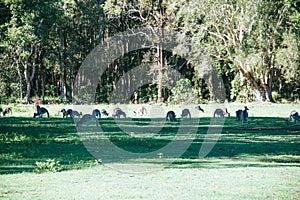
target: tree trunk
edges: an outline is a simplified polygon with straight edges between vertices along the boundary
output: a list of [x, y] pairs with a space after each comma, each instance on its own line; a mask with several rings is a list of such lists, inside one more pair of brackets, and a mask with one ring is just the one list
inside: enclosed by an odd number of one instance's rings
[[164, 61], [163, 48], [164, 48], [163, 44], [163, 40], [164, 34], [163, 27], [161, 27], [160, 30], [160, 39], [158, 49], [158, 77], [157, 88], [158, 90], [157, 103], [159, 103], [163, 102], [163, 77]]
[[270, 85], [272, 84], [272, 83], [269, 77], [264, 78], [267, 80], [261, 79], [260, 80], [260, 84], [258, 83], [257, 82], [251, 73], [245, 70], [240, 66], [239, 65], [239, 70], [243, 76], [244, 77], [248, 80], [250, 88], [251, 88], [255, 95], [257, 101], [264, 102], [262, 101], [274, 102], [273, 98], [272, 97], [272, 89]]
[[42, 65], [41, 72], [41, 77], [42, 91], [42, 100], [44, 103], [45, 93], [45, 84], [46, 80], [45, 71], [44, 67]]
[[73, 92], [72, 88], [73, 84], [72, 81], [73, 67], [71, 66], [73, 66], [71, 62], [70, 68], [69, 81], [69, 99], [71, 103], [72, 101], [72, 96], [73, 96], [72, 92]]
[[163, 54], [162, 50], [163, 44], [162, 46], [162, 41], [160, 41], [158, 49], [158, 56], [159, 54], [158, 59], [159, 57], [158, 62], [158, 73], [157, 88], [158, 90], [157, 103], [159, 103], [163, 102], [163, 79], [162, 81], [163, 77]]
[[159, 103], [163, 102], [163, 78], [164, 60], [164, 56], [163, 52], [164, 46], [163, 44], [164, 40], [164, 21], [163, 19], [164, 13], [162, 5], [162, 0], [159, 0], [158, 4], [159, 8], [160, 15], [159, 28], [159, 36], [158, 53], [158, 83], [157, 88], [158, 90], [157, 103]]
[[30, 80], [28, 83], [26, 80], [27, 84], [26, 82], [27, 86], [27, 90], [26, 99], [26, 104], [29, 104], [30, 103], [30, 99], [31, 87]]
[[66, 99], [67, 89], [66, 84], [66, 80], [65, 75], [66, 77], [65, 62], [64, 52], [65, 50], [65, 37], [64, 32], [62, 27], [61, 26], [60, 45], [60, 60], [61, 76], [61, 99], [64, 100]]
[[[31, 83], [35, 75], [37, 62], [40, 56], [39, 48], [39, 44], [34, 44], [32, 47], [31, 53], [27, 59], [24, 63], [23, 65], [24, 67], [24, 72], [27, 88], [26, 100], [26, 104], [28, 104], [30, 103], [31, 87]], [[30, 77], [29, 75], [29, 69], [28, 64], [31, 59], [32, 63], [32, 69]]]
[[16, 62], [17, 68], [19, 79], [19, 88], [20, 92], [19, 90], [20, 94], [20, 99], [22, 102], [23, 98], [23, 78], [20, 67], [18, 59]]

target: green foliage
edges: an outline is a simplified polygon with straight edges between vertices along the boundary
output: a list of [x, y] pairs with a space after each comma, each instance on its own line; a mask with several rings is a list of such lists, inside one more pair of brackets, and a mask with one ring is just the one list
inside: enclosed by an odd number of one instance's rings
[[237, 74], [233, 80], [232, 79], [231, 85], [231, 89], [230, 98], [237, 101], [238, 102], [245, 102], [254, 101], [255, 99], [255, 95], [254, 97], [253, 92], [249, 87], [246, 80], [241, 78], [242, 77], [238, 75]]
[[[142, 63], [156, 63], [152, 67], [153, 81], [150, 89], [142, 88], [138, 91], [139, 102], [146, 102], [162, 98], [166, 100], [170, 94], [166, 87], [160, 87], [164, 97], [158, 97], [162, 93], [157, 91], [158, 86], [163, 85], [167, 75], [163, 74], [157, 63], [162, 60], [166, 63], [164, 70], [168, 71], [168, 64], [190, 79], [197, 75], [193, 68], [202, 62], [203, 55], [209, 55], [223, 76], [226, 87], [226, 95], [230, 93], [233, 99], [239, 99], [237, 93], [247, 93], [248, 101], [253, 100], [253, 93], [259, 99], [273, 100], [269, 95], [274, 91], [278, 92], [280, 97], [293, 100], [298, 98], [300, 85], [299, 50], [299, 34], [300, 22], [299, 1], [295, 0], [258, 1], [243, 0], [239, 1], [207, 0], [200, 3], [196, 0], [156, 1], [145, 0], [137, 1], [124, 1], [106, 0], [100, 5], [100, 1], [77, 1], [73, 0], [35, 1], [26, 0], [22, 1], [10, 0], [0, 1], [1, 15], [0, 19], [0, 102], [21, 101], [25, 92], [32, 97], [37, 96], [42, 97], [60, 98], [63, 90], [65, 92], [61, 100], [72, 99], [73, 82], [82, 63], [90, 51], [107, 38], [117, 33], [140, 26], [146, 26], [157, 35], [157, 27], [161, 26], [168, 30], [175, 30], [190, 38], [189, 44], [181, 44], [176, 47], [176, 53], [189, 56], [189, 60], [183, 63], [181, 59], [164, 51], [160, 60], [159, 44], [153, 44], [148, 48], [130, 53], [117, 61], [105, 72], [99, 83], [101, 88], [96, 93], [96, 102], [109, 102], [115, 85], [114, 81], [119, 79], [123, 73]], [[192, 86], [197, 90], [199, 102], [205, 99], [209, 99], [207, 85], [201, 84]], [[242, 88], [237, 83], [229, 84], [237, 74], [242, 74], [246, 80]], [[26, 90], [26, 83], [33, 87], [30, 92]], [[124, 50], [130, 46], [135, 44], [124, 44]], [[135, 77], [129, 75], [129, 79], [134, 81]]]
[[197, 103], [197, 94], [195, 90], [193, 89], [191, 81], [188, 79], [182, 79], [178, 81], [177, 80], [176, 86], [171, 89], [171, 93], [172, 93], [169, 99], [170, 102], [175, 103]]
[[300, 54], [299, 49], [300, 45], [299, 41], [300, 35], [297, 36], [295, 33], [287, 32], [288, 33], [283, 33], [282, 37], [283, 39], [281, 46], [282, 48], [278, 49], [277, 55], [276, 58], [276, 65], [281, 71], [286, 82], [286, 83], [290, 83], [290, 82], [299, 80], [300, 76], [299, 69], [300, 71], [300, 64], [299, 66], [300, 58]]

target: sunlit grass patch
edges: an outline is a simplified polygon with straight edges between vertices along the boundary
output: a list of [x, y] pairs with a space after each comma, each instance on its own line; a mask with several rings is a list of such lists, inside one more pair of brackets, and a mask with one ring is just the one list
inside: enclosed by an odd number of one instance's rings
[[[93, 142], [98, 141], [97, 145], [106, 144], [100, 141], [108, 141], [122, 150], [136, 154], [141, 154], [141, 160], [127, 159], [123, 159], [122, 162], [145, 162], [164, 163], [172, 159], [178, 159], [172, 165], [176, 166], [181, 162], [185, 163], [185, 166], [201, 167], [199, 159], [199, 153], [205, 137], [207, 143], [213, 143], [217, 140], [212, 149], [206, 157], [208, 159], [212, 159], [236, 162], [259, 162], [266, 166], [273, 163], [282, 164], [286, 163], [293, 164], [299, 163], [300, 126], [297, 124], [286, 124], [284, 118], [251, 118], [248, 123], [244, 123], [237, 121], [234, 117], [226, 118], [224, 125], [220, 133], [215, 133], [210, 135], [206, 135], [211, 125], [222, 127], [222, 125], [214, 124], [209, 117], [204, 117], [199, 120], [194, 118], [183, 122], [180, 118], [175, 122], [165, 122], [164, 118], [150, 119], [123, 119], [117, 120], [110, 118], [100, 119], [98, 128], [92, 122], [89, 127], [75, 127], [74, 120], [70, 119], [54, 118], [14, 118], [0, 118], [0, 124], [1, 128], [0, 133], [0, 157], [2, 169], [0, 173], [23, 172], [18, 170], [26, 169], [33, 172], [36, 167], [36, 162], [45, 162], [49, 159], [54, 159], [59, 162], [62, 167], [61, 170], [66, 170], [83, 167], [96, 160], [101, 159], [101, 156], [106, 157], [111, 156], [109, 149], [102, 155], [96, 158], [86, 149], [85, 145]], [[183, 154], [175, 158], [162, 154], [147, 160], [142, 158], [144, 153], [157, 152], [162, 148], [174, 141], [181, 142], [192, 141]], [[215, 167], [226, 166], [217, 163], [205, 166]], [[178, 133], [181, 127], [184, 132]], [[12, 166], [10, 171], [8, 166]], [[196, 129], [196, 133], [192, 132]]]

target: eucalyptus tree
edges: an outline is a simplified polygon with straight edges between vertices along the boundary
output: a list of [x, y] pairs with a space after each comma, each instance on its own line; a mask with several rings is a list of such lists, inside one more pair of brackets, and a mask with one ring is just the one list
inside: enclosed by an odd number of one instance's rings
[[4, 39], [2, 43], [5, 47], [6, 58], [11, 61], [10, 65], [16, 68], [19, 77], [20, 99], [23, 99], [23, 80], [26, 85], [26, 93], [25, 102], [29, 104], [32, 87], [32, 82], [36, 74], [36, 70], [41, 63], [43, 59], [44, 48], [47, 44], [49, 32], [55, 19], [55, 15], [53, 7], [55, 1], [48, 2], [46, 1], [23, 1], [5, 0], [4, 2], [7, 7], [9, 7], [10, 13], [10, 20], [5, 24], [6, 28], [4, 35]]
[[[269, 1], [259, 0], [255, 1], [245, 0], [214, 0], [200, 1], [194, 0], [187, 2], [180, 0], [174, 2], [173, 10], [177, 13], [176, 21], [181, 31], [192, 36], [194, 42], [203, 47], [201, 51], [205, 50], [208, 55], [217, 62], [230, 67], [225, 71], [235, 74], [235, 80], [233, 80], [232, 97], [236, 97], [239, 93], [243, 93], [248, 89], [255, 98], [260, 101], [273, 101], [272, 94], [277, 77], [279, 73], [289, 72], [289, 76], [295, 76], [299, 65], [299, 44], [297, 38], [299, 38], [299, 27], [292, 26], [296, 24], [290, 19], [291, 13], [291, 9], [284, 0]], [[192, 49], [196, 56], [199, 49]], [[283, 53], [288, 51], [289, 54]]]
[[54, 44], [54, 50], [56, 55], [59, 60], [60, 76], [60, 91], [62, 100], [72, 99], [72, 93], [73, 81], [78, 70], [81, 64], [90, 51], [101, 41], [102, 35], [99, 33], [104, 31], [99, 29], [99, 26], [102, 25], [104, 19], [99, 17], [103, 13], [100, 5], [101, 1], [95, 0], [80, 1], [72, 0], [61, 0], [58, 5], [61, 12], [63, 13], [56, 27], [55, 33], [57, 38]]
[[[148, 27], [150, 31], [148, 32], [155, 35], [159, 38], [157, 42], [147, 47], [149, 51], [140, 51], [139, 53], [143, 55], [143, 62], [157, 62], [152, 67], [151, 73], [152, 73], [154, 77], [153, 84], [156, 84], [157, 88], [157, 92], [156, 101], [161, 103], [164, 99], [163, 90], [164, 92], [164, 82], [167, 77], [166, 72], [168, 71], [166, 63], [166, 57], [164, 51], [164, 29], [168, 26], [170, 19], [170, 15], [167, 15], [166, 11], [168, 6], [170, 2], [161, 0], [156, 1], [152, 0], [131, 1], [127, 0], [120, 1], [106, 0], [104, 5], [104, 9], [106, 13], [108, 21], [119, 20], [120, 24], [115, 31], [124, 31], [127, 29], [131, 29], [141, 27]], [[108, 23], [108, 25], [112, 23]]]

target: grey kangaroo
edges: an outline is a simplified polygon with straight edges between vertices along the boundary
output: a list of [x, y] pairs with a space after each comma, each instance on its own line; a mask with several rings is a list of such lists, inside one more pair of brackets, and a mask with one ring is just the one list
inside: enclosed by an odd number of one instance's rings
[[48, 119], [49, 117], [49, 113], [47, 109], [39, 106], [40, 105], [35, 105], [36, 107], [36, 114], [35, 112], [33, 117], [35, 118], [37, 116], [41, 118], [42, 118], [42, 115], [46, 113], [47, 113]]
[[181, 117], [183, 118], [187, 118], [191, 119], [191, 114], [189, 110], [190, 109], [183, 109], [182, 112]]
[[216, 118], [222, 118], [228, 116], [229, 118], [230, 114], [227, 109], [228, 108], [225, 108], [225, 112], [223, 109], [219, 108], [217, 108], [214, 112], [213, 117]]
[[294, 122], [295, 123], [297, 123], [300, 119], [299, 113], [296, 111], [292, 111], [290, 114], [290, 120]]
[[98, 119], [93, 115], [89, 114], [85, 114], [80, 120], [81, 121], [77, 122], [76, 123], [77, 128], [79, 125], [85, 124], [86, 126], [87, 127], [88, 127], [90, 122], [94, 120], [95, 120], [96, 125], [97, 127], [99, 126], [98, 123]]
[[122, 115], [125, 119], [126, 117], [126, 113], [119, 108], [118, 107], [114, 109], [113, 112], [112, 116], [115, 118], [120, 118]]
[[169, 121], [176, 121], [176, 116], [174, 112], [175, 111], [168, 111], [166, 116], [166, 120]]
[[101, 114], [100, 110], [96, 109], [94, 109], [92, 113], [92, 115], [96, 118], [101, 118]]
[[63, 118], [66, 117], [66, 119], [68, 115], [72, 118], [76, 117], [74, 116], [81, 117], [82, 113], [83, 112], [78, 113], [80, 112], [70, 109], [67, 110], [63, 109], [59, 112], [62, 112], [63, 114]]
[[243, 122], [244, 123], [248, 121], [248, 110], [249, 110], [246, 105], [244, 108], [244, 110], [237, 110], [236, 113], [237, 120], [242, 120]]

